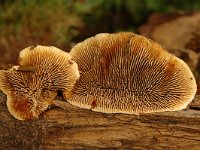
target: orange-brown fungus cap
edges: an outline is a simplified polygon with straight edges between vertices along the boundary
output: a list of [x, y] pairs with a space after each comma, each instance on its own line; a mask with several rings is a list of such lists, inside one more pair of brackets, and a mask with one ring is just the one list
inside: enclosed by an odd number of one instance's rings
[[66, 98], [71, 104], [84, 108], [91, 109], [95, 111], [110, 113], [124, 113], [133, 114], [157, 112], [170, 111], [174, 111], [184, 109], [192, 100], [196, 92], [196, 84], [195, 79], [187, 64], [180, 59], [169, 53], [156, 43], [142, 36], [131, 33], [120, 33], [112, 34], [102, 33], [104, 34], [99, 34], [78, 44], [72, 49], [70, 53], [74, 61], [76, 61], [79, 67], [80, 77], [70, 94], [68, 93], [64, 93]]
[[6, 71], [2, 70], [0, 72], [0, 88], [7, 96], [7, 106], [10, 113], [16, 118], [20, 120], [29, 119], [36, 117], [43, 111], [51, 104], [51, 100], [57, 95], [58, 90], [69, 92], [72, 88], [79, 76], [78, 68], [76, 63], [72, 60], [69, 54], [54, 47], [37, 46], [35, 47], [29, 47], [25, 49], [20, 52], [19, 61], [19, 66], [15, 66], [10, 69]]

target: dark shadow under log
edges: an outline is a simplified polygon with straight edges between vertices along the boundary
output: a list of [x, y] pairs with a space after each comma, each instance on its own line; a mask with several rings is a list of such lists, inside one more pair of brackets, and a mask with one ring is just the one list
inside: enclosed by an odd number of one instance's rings
[[38, 150], [46, 149], [44, 150], [55, 149], [59, 150], [66, 149], [127, 149], [185, 149], [196, 150], [200, 149], [200, 96], [196, 96], [195, 100], [191, 104], [187, 110], [173, 112], [169, 112], [139, 115], [139, 116], [123, 114], [109, 114], [94, 112], [90, 110], [82, 109], [71, 105], [63, 101], [56, 101], [57, 105], [62, 105], [63, 109], [55, 107], [45, 112], [37, 119], [30, 121], [20, 121], [13, 118], [9, 113], [6, 107], [6, 96], [0, 92], [0, 149], [4, 150], [15, 149], [34, 149]]

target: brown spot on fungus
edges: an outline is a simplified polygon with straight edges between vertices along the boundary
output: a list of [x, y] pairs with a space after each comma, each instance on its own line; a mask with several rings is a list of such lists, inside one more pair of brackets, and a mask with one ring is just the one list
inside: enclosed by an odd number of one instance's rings
[[94, 99], [91, 104], [91, 109], [95, 109], [93, 108], [97, 107], [97, 103], [96, 99]]
[[30, 50], [34, 50], [37, 46], [30, 46], [29, 48]]
[[29, 119], [36, 117], [45, 110], [46, 110], [51, 103], [52, 99], [56, 97], [58, 91], [63, 91], [70, 92], [79, 76], [78, 68], [76, 63], [72, 60], [70, 55], [67, 53], [54, 47], [36, 46], [33, 51], [31, 47], [25, 49], [20, 52], [19, 66], [14, 66], [10, 69], [5, 71], [6, 70], [0, 70], [0, 88], [7, 96], [7, 106], [9, 111], [15, 118], [20, 120]]
[[79, 67], [80, 77], [77, 81], [72, 91], [73, 94], [66, 100], [74, 105], [84, 108], [91, 109], [95, 111], [110, 113], [124, 113], [133, 114], [157, 112], [170, 111], [174, 111], [184, 109], [192, 100], [196, 92], [196, 81], [189, 78], [194, 78], [192, 73], [186, 63], [180, 59], [169, 53], [156, 43], [142, 36], [131, 33], [121, 33], [111, 34], [103, 33], [90, 38], [80, 43], [73, 47], [70, 53], [74, 61], [76, 61]]
[[36, 67], [32, 66], [13, 66], [13, 69], [20, 71], [32, 71], [36, 70]]

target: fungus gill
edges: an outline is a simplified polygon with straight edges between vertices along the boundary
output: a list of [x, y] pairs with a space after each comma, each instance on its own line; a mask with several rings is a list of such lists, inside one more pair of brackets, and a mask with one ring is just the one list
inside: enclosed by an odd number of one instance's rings
[[109, 113], [124, 113], [133, 114], [157, 112], [170, 111], [174, 111], [184, 109], [192, 100], [196, 92], [196, 82], [194, 76], [185, 62], [164, 50], [160, 45], [142, 36], [131, 33], [123, 33], [108, 34], [106, 33], [99, 34], [84, 41], [74, 46], [70, 53], [73, 59], [78, 65], [80, 73], [80, 76], [71, 92], [64, 92], [64, 95], [67, 101], [72, 104], [84, 108], [91, 109], [94, 111]]
[[14, 66], [8, 70], [0, 70], [0, 88], [7, 96], [7, 106], [9, 111], [15, 118], [20, 120], [29, 119], [36, 117], [43, 111], [51, 104], [51, 100], [56, 97], [58, 90], [69, 92], [72, 88], [79, 76], [78, 68], [76, 63], [72, 60], [69, 54], [61, 50], [54, 47], [37, 46], [35, 47], [29, 47], [25, 49], [20, 52], [19, 61], [19, 66]]

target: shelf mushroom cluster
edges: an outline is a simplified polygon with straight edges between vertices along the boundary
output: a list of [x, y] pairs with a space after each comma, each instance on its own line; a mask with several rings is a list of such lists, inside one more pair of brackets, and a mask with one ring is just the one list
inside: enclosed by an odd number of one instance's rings
[[46, 110], [56, 96], [58, 91], [62, 92], [66, 100], [73, 105], [95, 111], [107, 113], [121, 113], [134, 114], [158, 112], [182, 110], [192, 101], [196, 92], [196, 81], [191, 71], [185, 62], [164, 50], [160, 45], [142, 36], [127, 32], [122, 32], [113, 34], [102, 33], [88, 39], [74, 46], [69, 53], [67, 53], [54, 47], [39, 46], [33, 47], [29, 47], [21, 51], [19, 57], [19, 65], [15, 66], [7, 70], [0, 70], [0, 88], [7, 96], [7, 106], [9, 111], [16, 119], [25, 120], [37, 117], [45, 110]]
[[58, 90], [65, 91], [71, 91], [76, 81], [79, 77], [78, 67], [69, 54], [61, 50], [54, 47], [37, 46], [35, 47], [29, 47], [21, 51], [19, 57], [19, 66], [14, 66], [10, 69], [5, 71], [3, 70], [0, 71], [0, 88], [7, 96], [7, 107], [9, 111], [16, 119], [23, 120], [32, 119], [30, 118], [37, 117], [42, 112], [47, 109], [51, 102], [56, 96]]

